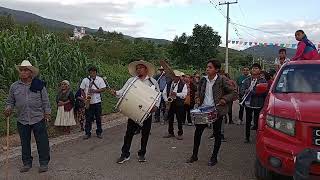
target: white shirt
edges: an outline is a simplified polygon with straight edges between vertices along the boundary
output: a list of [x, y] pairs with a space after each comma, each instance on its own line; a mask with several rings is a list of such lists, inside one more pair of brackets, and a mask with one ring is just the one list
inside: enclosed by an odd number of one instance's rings
[[[177, 93], [178, 89], [178, 85], [180, 81], [180, 80], [176, 83], [172, 82], [171, 85], [170, 91], [174, 86], [173, 92], [175, 92], [177, 97], [182, 98], [180, 99], [185, 99], [185, 96], [186, 98], [188, 91], [187, 86], [188, 85], [184, 84], [182, 91], [183, 92]], [[162, 93], [164, 101], [166, 102], [168, 101], [167, 92], [167, 85], [166, 85], [163, 91], [163, 95]]]
[[[80, 87], [85, 93], [87, 95], [89, 91], [90, 85], [91, 84], [92, 84], [91, 88], [92, 89], [101, 89], [106, 88], [106, 85], [102, 77], [96, 76], [94, 82], [96, 85], [96, 86], [91, 83], [93, 82], [91, 81], [90, 81], [88, 77], [84, 78], [81, 83]], [[94, 104], [102, 102], [101, 101], [101, 94], [99, 93], [94, 93], [91, 95], [91, 99], [90, 104]]]
[[210, 79], [209, 81], [208, 76], [203, 76], [205, 77], [207, 81], [206, 86], [205, 95], [203, 103], [203, 105], [208, 106], [215, 106], [215, 104], [213, 96], [213, 92], [212, 88], [215, 83], [216, 79], [217, 81], [218, 75], [216, 75], [211, 81]]
[[[160, 92], [158, 83], [157, 82], [155, 79], [148, 77], [150, 76], [145, 76], [147, 77], [143, 80], [139, 79], [140, 80], [147, 85], [151, 87], [154, 86], [155, 90], [158, 92]], [[122, 95], [123, 97], [123, 94], [126, 89], [130, 84], [133, 81], [137, 78], [138, 78], [137, 75], [136, 77], [132, 77], [128, 79], [124, 86], [120, 90], [116, 91], [116, 95], [119, 99]], [[156, 107], [159, 107], [160, 106], [161, 98], [158, 98], [157, 102], [155, 104]], [[152, 83], [150, 81], [151, 79]]]
[[[276, 58], [274, 64], [277, 65], [281, 65], [280, 62], [279, 58]], [[283, 65], [284, 64], [291, 61], [290, 60], [289, 58], [285, 58]]]

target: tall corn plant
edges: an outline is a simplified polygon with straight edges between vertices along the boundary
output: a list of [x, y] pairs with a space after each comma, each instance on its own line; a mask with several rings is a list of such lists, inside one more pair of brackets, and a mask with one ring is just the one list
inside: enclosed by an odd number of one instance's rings
[[29, 60], [32, 64], [40, 69], [41, 78], [43, 78], [47, 83], [49, 87], [56, 87], [61, 80], [66, 79], [73, 81], [78, 81], [80, 76], [81, 77], [85, 75], [89, 60], [87, 58], [80, 50], [78, 46], [65, 41], [61, 41], [57, 36], [51, 33], [47, 34], [34, 35], [28, 31], [27, 26], [23, 29], [16, 29], [12, 31], [0, 31], [0, 78], [1, 80], [0, 89], [7, 89], [11, 83], [17, 80], [18, 76], [15, 66], [22, 62], [25, 59]]

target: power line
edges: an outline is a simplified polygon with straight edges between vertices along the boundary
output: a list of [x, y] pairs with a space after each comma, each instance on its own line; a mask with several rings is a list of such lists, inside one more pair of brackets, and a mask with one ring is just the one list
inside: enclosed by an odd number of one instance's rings
[[[219, 11], [219, 12], [223, 17], [227, 19], [227, 16], [226, 16], [224, 11], [219, 7], [219, 3], [215, 0], [209, 0], [209, 2], [213, 5], [215, 9]], [[235, 34], [239, 37], [237, 38], [241, 38], [241, 36], [237, 28], [233, 26], [233, 28], [235, 32]], [[229, 20], [230, 22], [230, 17]]]
[[237, 1], [233, 2], [229, 2], [219, 3], [219, 5], [227, 5], [227, 11], [226, 26], [226, 46], [225, 61], [225, 67], [226, 65], [225, 70], [227, 74], [228, 72], [228, 65], [229, 67], [228, 63], [229, 65], [228, 58], [228, 43], [229, 39], [228, 41], [229, 25], [230, 20], [229, 15], [229, 7], [230, 5], [238, 3]]
[[240, 3], [238, 3], [238, 6], [242, 15], [244, 22], [245, 23], [246, 23], [246, 19], [243, 11], [240, 5]]

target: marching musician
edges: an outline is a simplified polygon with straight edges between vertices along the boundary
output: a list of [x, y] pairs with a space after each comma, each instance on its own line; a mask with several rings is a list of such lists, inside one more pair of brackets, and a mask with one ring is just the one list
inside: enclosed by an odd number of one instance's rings
[[251, 129], [252, 130], [257, 130], [259, 114], [264, 104], [265, 99], [266, 95], [264, 94], [256, 94], [255, 92], [255, 88], [257, 84], [262, 83], [268, 83], [265, 79], [261, 77], [261, 68], [260, 64], [256, 63], [254, 63], [251, 67], [251, 76], [244, 80], [243, 84], [240, 89], [242, 95], [243, 94], [244, 94], [243, 98], [246, 114], [246, 132], [245, 143], [250, 143], [250, 130], [252, 119], [252, 115], [253, 115], [253, 119], [254, 125]]
[[[112, 94], [119, 98], [124, 95], [125, 91], [130, 84], [130, 83], [134, 81], [138, 78], [144, 83], [153, 88], [159, 92], [159, 86], [156, 80], [152, 77], [155, 73], [155, 68], [151, 63], [142, 60], [136, 61], [130, 63], [128, 67], [129, 72], [133, 77], [129, 78], [121, 90], [116, 91], [111, 89]], [[133, 120], [128, 118], [126, 133], [124, 137], [124, 140], [122, 148], [122, 153], [120, 157], [117, 161], [118, 164], [122, 164], [130, 159], [130, 149], [133, 137], [137, 129], [141, 127]], [[152, 121], [152, 117], [151, 115], [143, 122], [143, 126], [141, 128], [141, 148], [138, 152], [138, 162], [146, 162], [145, 156], [147, 144], [151, 128]], [[154, 107], [152, 108], [151, 113], [155, 112], [160, 105], [160, 98], [156, 103]]]
[[[227, 103], [232, 102], [235, 95], [235, 92], [228, 82], [226, 78], [218, 74], [221, 67], [220, 61], [210, 59], [207, 64], [207, 70], [206, 68], [207, 75], [202, 78], [199, 85], [199, 89], [200, 105], [203, 106], [215, 106], [218, 112], [217, 120], [213, 124], [215, 140], [213, 152], [208, 164], [209, 166], [213, 166], [217, 164], [217, 160], [218, 154], [221, 144], [221, 137], [222, 139], [221, 129], [223, 118], [228, 112]], [[200, 144], [202, 134], [204, 130], [208, 125], [206, 124], [195, 124], [196, 128], [194, 136], [194, 140], [193, 153], [191, 157], [187, 161], [187, 163], [192, 163], [198, 160], [198, 152]]]
[[174, 133], [174, 129], [173, 125], [174, 121], [174, 116], [175, 114], [177, 119], [178, 125], [178, 134], [177, 139], [182, 141], [183, 137], [183, 122], [185, 121], [185, 117], [184, 102], [188, 92], [186, 84], [182, 81], [181, 77], [185, 74], [177, 70], [172, 71], [174, 72], [175, 76], [173, 77], [173, 81], [169, 82], [166, 86], [163, 92], [163, 97], [165, 101], [169, 107], [168, 114], [168, 134], [163, 138], [168, 138], [175, 137]]
[[80, 86], [82, 97], [85, 97], [85, 101], [87, 101], [88, 105], [88, 106], [85, 111], [86, 122], [85, 123], [85, 134], [84, 138], [85, 140], [90, 138], [91, 136], [92, 123], [95, 119], [96, 121], [97, 128], [96, 130], [96, 134], [99, 139], [102, 139], [102, 133], [101, 116], [102, 110], [101, 101], [102, 103], [101, 93], [105, 91], [106, 90], [106, 86], [105, 82], [103, 78], [99, 76], [97, 76], [97, 68], [95, 67], [91, 67], [88, 69], [89, 75], [89, 76], [83, 79]]
[[[154, 78], [158, 82], [161, 94], [165, 88], [166, 85], [170, 80], [166, 75], [163, 67], [162, 66], [157, 70], [159, 70], [159, 74], [155, 75]], [[161, 96], [161, 101], [160, 106], [155, 113], [155, 122], [160, 122], [160, 112], [161, 110], [164, 118], [164, 122], [166, 120], [165, 115], [165, 111], [166, 107], [165, 106], [165, 102], [162, 95]]]

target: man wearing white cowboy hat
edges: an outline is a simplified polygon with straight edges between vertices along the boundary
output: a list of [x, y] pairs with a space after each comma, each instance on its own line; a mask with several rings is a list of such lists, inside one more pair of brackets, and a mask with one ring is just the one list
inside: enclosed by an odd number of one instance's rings
[[[160, 90], [161, 94], [162, 93], [166, 86], [167, 82], [171, 81], [169, 77], [167, 77], [163, 67], [162, 66], [157, 70], [159, 70], [159, 74], [155, 75], [154, 78], [158, 82]], [[155, 113], [155, 122], [160, 122], [160, 111], [162, 111], [164, 119], [165, 121], [165, 111], [166, 107], [165, 106], [165, 102], [162, 96], [161, 97], [161, 101], [160, 106]]]
[[[128, 67], [130, 74], [134, 77], [129, 78], [121, 90], [116, 91], [111, 89], [111, 91], [115, 96], [120, 97], [124, 94], [124, 92], [129, 85], [133, 81], [137, 78], [149, 86], [154, 86], [155, 90], [159, 92], [159, 87], [157, 81], [152, 77], [155, 72], [155, 68], [151, 63], [141, 60], [135, 61], [130, 63]], [[133, 121], [132, 119], [128, 119], [127, 128], [126, 133], [124, 137], [124, 142], [122, 148], [122, 153], [120, 157], [117, 161], [117, 163], [121, 164], [130, 159], [130, 148], [132, 141], [132, 139], [137, 129], [140, 128], [138, 124]], [[143, 122], [143, 126], [141, 128], [142, 132], [141, 139], [141, 148], [138, 153], [139, 158], [138, 159], [139, 162], [144, 162], [146, 161], [145, 157], [147, 144], [151, 128], [152, 120], [152, 116], [150, 116]], [[160, 104], [160, 100], [158, 100], [153, 108], [151, 112], [155, 112]]]
[[167, 84], [163, 92], [163, 96], [164, 100], [168, 103], [168, 101], [169, 96], [171, 100], [170, 105], [168, 112], [168, 124], [169, 122], [168, 129], [168, 135], [164, 136], [164, 138], [168, 138], [175, 137], [174, 132], [173, 121], [174, 123], [174, 114], [176, 114], [176, 116], [178, 123], [178, 134], [177, 139], [182, 141], [183, 137], [183, 122], [186, 120], [182, 119], [185, 117], [184, 114], [185, 113], [184, 108], [184, 100], [187, 95], [187, 87], [185, 83], [181, 80], [181, 76], [185, 75], [184, 74], [184, 73], [177, 70], [174, 70], [175, 77], [173, 79], [173, 83], [172, 81], [168, 83]]
[[31, 132], [33, 131], [36, 141], [38, 150], [40, 167], [39, 169], [39, 173], [46, 172], [48, 169], [48, 165], [50, 158], [50, 152], [48, 136], [47, 132], [46, 121], [50, 119], [51, 109], [47, 91], [44, 84], [41, 80], [35, 78], [39, 72], [38, 68], [34, 67], [29, 61], [25, 60], [21, 64], [16, 67], [19, 72], [19, 77], [20, 79], [12, 84], [9, 91], [9, 95], [6, 102], [5, 112], [5, 116], [8, 117], [11, 115], [14, 107], [17, 109], [17, 127], [20, 137], [22, 149], [22, 156], [23, 166], [20, 170], [20, 172], [28, 172], [32, 167], [31, 144]]

